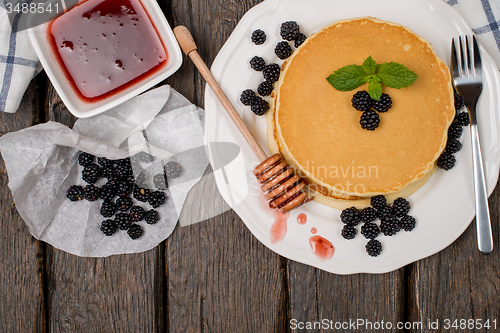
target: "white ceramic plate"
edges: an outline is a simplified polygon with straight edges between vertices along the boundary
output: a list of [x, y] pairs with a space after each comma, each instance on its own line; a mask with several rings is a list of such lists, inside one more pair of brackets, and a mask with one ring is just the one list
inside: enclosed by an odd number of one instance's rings
[[[382, 254], [375, 258], [368, 256], [365, 250], [366, 239], [358, 233], [354, 240], [347, 241], [340, 236], [341, 227], [340, 211], [314, 202], [309, 203], [291, 212], [288, 219], [286, 236], [278, 243], [271, 242], [271, 226], [274, 220], [262, 205], [258, 192], [258, 185], [251, 172], [258, 161], [208, 86], [205, 95], [206, 121], [206, 141], [211, 142], [234, 142], [241, 146], [240, 162], [231, 163], [226, 168], [227, 183], [221, 170], [215, 172], [217, 184], [224, 198], [238, 214], [252, 233], [265, 245], [282, 256], [331, 272], [340, 274], [389, 272], [410, 263], [438, 252], [456, 240], [468, 226], [475, 215], [469, 130], [465, 129], [462, 139], [463, 147], [457, 155], [457, 165], [448, 172], [438, 170], [423, 187], [409, 197], [412, 207], [410, 212], [417, 220], [417, 227], [410, 233], [402, 231], [393, 237], [378, 236], [383, 246]], [[451, 39], [461, 34], [472, 34], [471, 30], [462, 17], [442, 0], [267, 0], [253, 8], [243, 17], [217, 56], [212, 67], [213, 73], [261, 145], [267, 151], [265, 118], [253, 116], [249, 108], [242, 105], [239, 100], [240, 92], [247, 88], [255, 89], [262, 80], [262, 74], [250, 69], [248, 62], [254, 55], [263, 56], [267, 63], [280, 62], [273, 52], [275, 44], [280, 41], [279, 26], [283, 21], [296, 20], [305, 34], [310, 35], [328, 24], [341, 19], [369, 16], [405, 25], [431, 42], [437, 54], [449, 65]], [[498, 138], [500, 82], [498, 69], [489, 55], [482, 49], [484, 68], [484, 88], [479, 104], [478, 114], [481, 139], [488, 189], [490, 194], [497, 182], [500, 160], [500, 142]], [[330, 260], [322, 261], [313, 252], [309, 243], [312, 228], [316, 228], [318, 234], [332, 242], [336, 252]], [[251, 31], [261, 29], [267, 33], [267, 42], [257, 47], [250, 40]], [[305, 213], [308, 218], [306, 224], [299, 224], [296, 217], [300, 213]]]

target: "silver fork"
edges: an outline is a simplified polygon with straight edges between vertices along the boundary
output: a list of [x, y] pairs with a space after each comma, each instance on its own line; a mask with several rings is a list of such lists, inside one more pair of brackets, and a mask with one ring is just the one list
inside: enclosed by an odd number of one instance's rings
[[454, 85], [457, 91], [464, 99], [465, 104], [469, 112], [472, 149], [475, 199], [476, 221], [476, 226], [478, 245], [479, 250], [486, 255], [491, 252], [493, 247], [492, 233], [488, 203], [488, 198], [481, 153], [480, 142], [478, 132], [476, 112], [476, 108], [479, 97], [482, 91], [482, 65], [478, 45], [475, 36], [472, 37], [472, 45], [470, 45], [469, 36], [459, 36], [458, 43], [459, 48], [457, 53], [455, 39], [452, 40], [451, 53], [451, 69]]

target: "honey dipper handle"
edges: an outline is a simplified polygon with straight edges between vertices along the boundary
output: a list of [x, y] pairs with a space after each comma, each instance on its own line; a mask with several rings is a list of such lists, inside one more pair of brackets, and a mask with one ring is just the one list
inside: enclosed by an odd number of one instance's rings
[[189, 56], [204, 78], [236, 126], [259, 159], [261, 161], [265, 160], [267, 156], [253, 136], [232, 104], [229, 100], [220, 86], [198, 53], [196, 45], [188, 29], [183, 26], [178, 26], [173, 29], [173, 31], [180, 46], [184, 53]]

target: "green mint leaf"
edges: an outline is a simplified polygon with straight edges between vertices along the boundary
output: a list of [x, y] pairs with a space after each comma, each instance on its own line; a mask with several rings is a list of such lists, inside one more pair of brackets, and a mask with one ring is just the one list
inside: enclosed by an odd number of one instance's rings
[[336, 89], [342, 91], [349, 91], [354, 89], [358, 87], [365, 82], [366, 73], [361, 66], [355, 65], [349, 65], [343, 67], [336, 71], [327, 78], [327, 81]]
[[366, 74], [373, 74], [376, 72], [377, 66], [376, 62], [375, 62], [371, 56], [369, 56], [364, 62], [362, 66], [362, 67]]
[[381, 96], [382, 92], [382, 87], [380, 82], [381, 82], [380, 78], [378, 77], [374, 74], [367, 76], [365, 80], [368, 84], [368, 93], [372, 99], [379, 100]]
[[400, 89], [401, 88], [411, 86], [418, 77], [415, 73], [411, 71], [406, 67], [396, 62], [392, 62], [388, 63], [387, 62], [378, 66], [376, 74], [380, 79], [383, 84], [389, 87]]
[[369, 82], [368, 90], [368, 94], [369, 94], [371, 98], [378, 101], [381, 97], [382, 93], [382, 87], [380, 82], [374, 81], [370, 81], [372, 82]]

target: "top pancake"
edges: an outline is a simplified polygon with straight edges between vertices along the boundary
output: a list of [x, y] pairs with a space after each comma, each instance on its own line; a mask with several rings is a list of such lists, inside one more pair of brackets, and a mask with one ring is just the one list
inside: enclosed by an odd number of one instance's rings
[[[280, 152], [289, 164], [297, 168], [310, 184], [320, 185], [322, 195], [351, 199], [400, 191], [410, 184], [426, 178], [434, 170], [435, 162], [446, 145], [447, 130], [455, 115], [450, 74], [446, 65], [437, 57], [429, 43], [404, 26], [367, 17], [340, 21], [333, 23], [307, 39], [288, 60], [271, 97], [272, 109], [268, 116], [268, 137], [271, 153]], [[383, 85], [383, 92], [389, 94], [394, 103], [387, 113], [380, 113], [380, 126], [373, 131], [362, 129], [359, 123], [361, 112], [352, 107], [351, 100], [356, 90], [369, 90], [366, 83], [355, 90], [346, 92], [338, 91], [327, 82], [326, 78], [341, 67], [353, 64], [361, 65], [369, 55], [379, 64], [386, 62], [398, 62], [417, 74], [418, 78], [409, 88], [395, 89]]]

